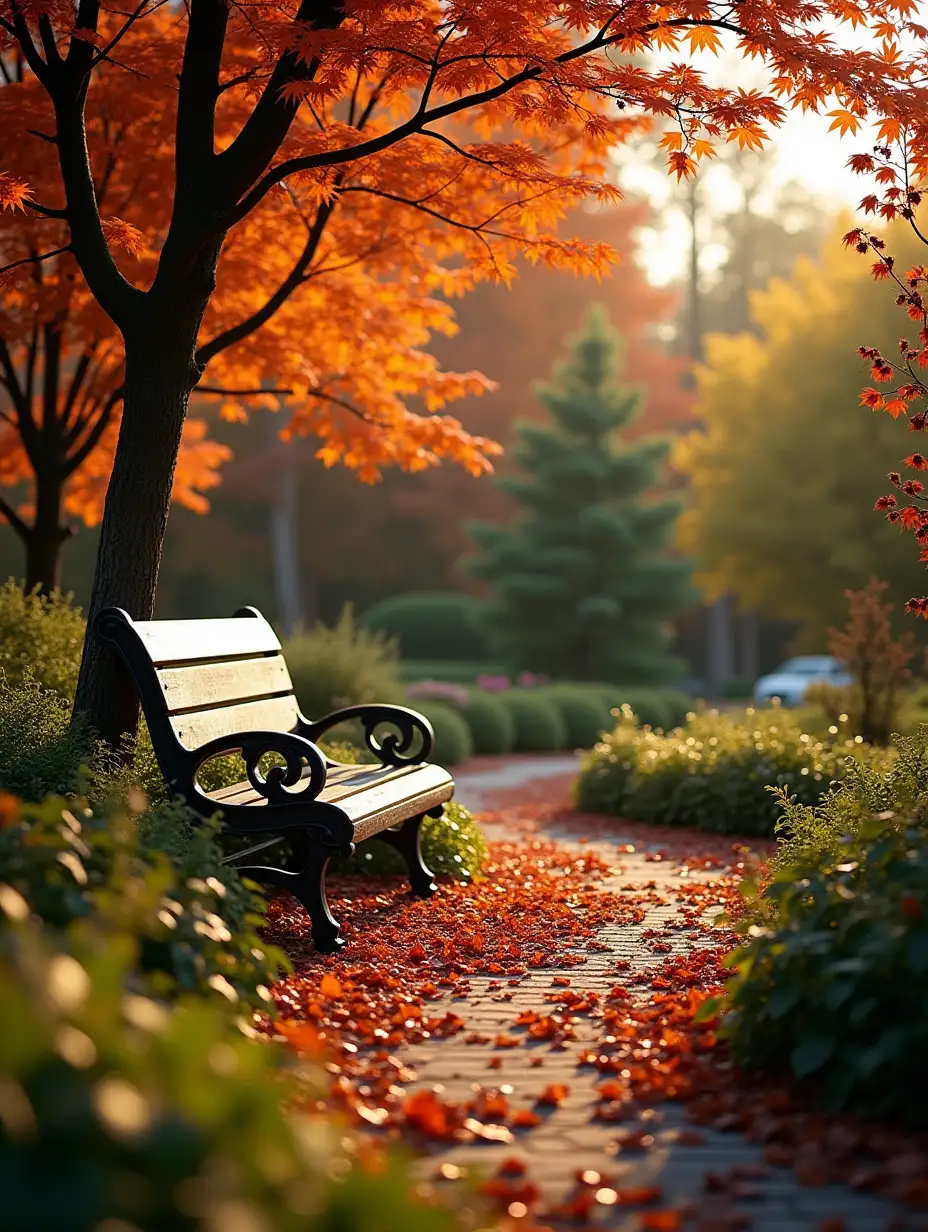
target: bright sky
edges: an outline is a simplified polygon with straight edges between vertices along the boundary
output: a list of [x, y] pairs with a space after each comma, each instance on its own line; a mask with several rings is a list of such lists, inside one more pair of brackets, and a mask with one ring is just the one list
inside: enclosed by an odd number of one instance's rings
[[[820, 116], [792, 116], [768, 146], [775, 160], [770, 176], [772, 187], [791, 181], [798, 181], [836, 211], [855, 206], [870, 189], [868, 179], [852, 172], [845, 166], [850, 153], [867, 150], [871, 142], [861, 137], [839, 139], [837, 132], [827, 132], [830, 121]], [[617, 180], [625, 192], [645, 195], [654, 204], [657, 225], [640, 232], [639, 258], [653, 281], [663, 284], [682, 276], [687, 258], [689, 240], [686, 220], [675, 204], [674, 178], [653, 167], [622, 158]], [[736, 209], [740, 203], [740, 190], [719, 166], [706, 173], [707, 188], [712, 205], [722, 213]], [[711, 271], [723, 255], [709, 244], [703, 251], [703, 267]]]
[[[796, 180], [837, 211], [856, 207], [862, 197], [873, 190], [869, 178], [853, 174], [846, 166], [849, 155], [856, 152], [869, 152], [875, 139], [868, 126], [855, 137], [839, 138], [838, 132], [828, 132], [831, 119], [824, 115], [791, 113], [782, 126], [773, 132], [766, 148], [773, 154], [772, 186]], [[617, 157], [617, 181], [626, 193], [642, 193], [652, 201], [658, 216], [658, 226], [640, 233], [639, 257], [654, 282], [665, 283], [683, 276], [689, 243], [686, 222], [674, 203], [680, 199], [674, 190], [675, 178], [644, 162], [630, 150], [620, 150]], [[697, 56], [708, 79], [763, 89], [765, 84], [761, 73], [734, 53], [717, 59]], [[736, 208], [740, 202], [740, 191], [721, 166], [702, 162], [711, 203], [722, 213]], [[702, 253], [703, 268], [709, 271], [720, 261], [722, 253], [708, 245]]]

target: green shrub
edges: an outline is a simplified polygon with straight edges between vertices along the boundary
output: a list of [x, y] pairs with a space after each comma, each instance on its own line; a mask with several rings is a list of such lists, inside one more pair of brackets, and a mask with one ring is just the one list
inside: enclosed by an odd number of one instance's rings
[[121, 891], [132, 887], [132, 880], [118, 884], [98, 915], [71, 926], [66, 935], [43, 927], [14, 888], [0, 885], [0, 997], [4, 1018], [0, 1047], [4, 1115], [0, 1120], [0, 1175], [4, 1177], [3, 1226], [6, 1232], [93, 1232], [141, 1229], [157, 1232], [215, 1232], [219, 1229], [272, 1229], [276, 1232], [379, 1232], [383, 1228], [408, 1228], [417, 1232], [448, 1232], [451, 1216], [413, 1202], [408, 1168], [389, 1155], [364, 1167], [342, 1125], [283, 1114], [282, 1101], [307, 1105], [307, 1096], [322, 1092], [325, 1074], [303, 1061], [298, 1082], [287, 1049], [254, 1040], [237, 1007], [221, 996], [182, 998], [172, 1011], [130, 987], [149, 896], [134, 899]]
[[468, 699], [465, 705], [459, 707], [459, 712], [469, 727], [475, 752], [479, 754], [504, 754], [513, 750], [515, 739], [515, 721], [509, 709], [499, 695], [472, 687], [468, 692]]
[[455, 684], [471, 685], [476, 683], [481, 676], [505, 675], [503, 667], [497, 663], [480, 660], [471, 661], [439, 660], [403, 660], [400, 664], [400, 675], [402, 680], [407, 683], [430, 680], [444, 681]]
[[[424, 861], [434, 874], [465, 882], [479, 875], [488, 852], [483, 832], [471, 813], [463, 805], [451, 802], [445, 805], [442, 818], [426, 818], [421, 829], [421, 844]], [[336, 871], [377, 876], [404, 873], [405, 866], [400, 856], [386, 843], [373, 839], [360, 845], [356, 853], [349, 861], [335, 861]]]
[[928, 820], [928, 727], [912, 736], [898, 738], [892, 751], [870, 751], [865, 759], [850, 759], [846, 762], [840, 782], [812, 806], [784, 798], [778, 800], [781, 814], [777, 828], [778, 846], [770, 865], [775, 873], [787, 873], [797, 866], [818, 864], [837, 857], [858, 841], [861, 828], [890, 816]]
[[538, 696], [553, 703], [560, 715], [566, 730], [565, 746], [576, 749], [590, 749], [613, 724], [610, 708], [598, 686], [575, 684], [565, 682], [541, 687], [535, 691]]
[[402, 698], [395, 645], [384, 635], [358, 626], [350, 607], [346, 606], [333, 629], [317, 623], [314, 629], [296, 634], [284, 643], [284, 652], [302, 711], [310, 719], [317, 719], [341, 707], [368, 702], [399, 702]]
[[515, 726], [514, 750], [518, 752], [544, 752], [562, 750], [567, 744], [567, 728], [558, 708], [538, 691], [529, 689], [507, 689], [499, 692], [499, 697], [509, 711]]
[[442, 766], [456, 765], [464, 761], [473, 754], [474, 748], [469, 726], [460, 713], [449, 705], [436, 701], [417, 699], [414, 708], [430, 721], [434, 734], [434, 743], [430, 760]]
[[72, 605], [73, 597], [56, 592], [47, 598], [36, 591], [27, 593], [12, 578], [0, 587], [0, 668], [10, 683], [17, 683], [29, 677], [69, 698], [74, 698], [85, 633], [85, 622], [80, 610]]
[[377, 602], [362, 615], [360, 623], [365, 628], [397, 640], [402, 658], [417, 660], [477, 660], [490, 658], [489, 640], [483, 626], [484, 602], [464, 593], [420, 591], [394, 596]]
[[[160, 996], [208, 989], [220, 980], [247, 1003], [260, 1007], [285, 960], [282, 954], [261, 944], [255, 931], [262, 921], [263, 901], [243, 885], [235, 870], [223, 863], [214, 825], [199, 823], [187, 808], [169, 804], [138, 816], [115, 808], [83, 809], [52, 797], [38, 805], [23, 804], [20, 814], [0, 831], [0, 882], [15, 888], [49, 927], [64, 931], [75, 919], [86, 919], [101, 911], [115, 917], [123, 910], [132, 914], [139, 944], [138, 981], [147, 993]], [[148, 905], [144, 915], [137, 910], [143, 898]]]
[[640, 724], [664, 731], [672, 730], [676, 725], [673, 720], [675, 716], [668, 705], [664, 693], [656, 689], [622, 689], [622, 701], [617, 709], [626, 704], [631, 709]]
[[[764, 893], [770, 927], [751, 922], [748, 943], [730, 959], [736, 974], [728, 989], [728, 1011], [723, 1023], [737, 1061], [748, 1069], [790, 1070], [798, 1079], [812, 1082], [826, 1105], [890, 1117], [914, 1126], [928, 1127], [928, 1105], [913, 1093], [928, 1090], [928, 836], [924, 824], [908, 826], [899, 816], [872, 816], [865, 796], [849, 785], [835, 794], [843, 796], [839, 813], [829, 819], [839, 827], [853, 799], [859, 803], [855, 834], [836, 844], [837, 850], [781, 871]], [[835, 803], [828, 799], [822, 811], [832, 812]]]
[[713, 710], [692, 716], [684, 728], [667, 735], [638, 728], [627, 706], [619, 723], [586, 757], [575, 785], [575, 801], [580, 809], [662, 824], [685, 826], [722, 833], [772, 835], [780, 815], [778, 805], [767, 786], [782, 787], [805, 804], [815, 803], [842, 772], [848, 748], [832, 748], [802, 732], [788, 711], [778, 709], [719, 714]]
[[604, 683], [583, 683], [571, 684], [574, 688], [587, 690], [605, 705], [611, 716], [605, 727], [613, 726], [612, 711], [621, 709], [622, 705], [628, 705], [641, 724], [669, 731], [682, 724], [695, 705], [694, 699], [689, 695], [670, 689], [639, 687], [629, 687]]
[[98, 754], [98, 748], [84, 725], [70, 726], [70, 705], [59, 693], [43, 687], [26, 670], [24, 676], [16, 683], [0, 676], [0, 789], [29, 801], [38, 801], [50, 793], [67, 794], [78, 790], [81, 768], [88, 765]]
[[695, 699], [691, 695], [672, 689], [654, 690], [659, 695], [660, 703], [664, 709], [664, 730], [669, 731], [681, 726], [685, 723], [687, 716], [695, 711], [696, 707]]

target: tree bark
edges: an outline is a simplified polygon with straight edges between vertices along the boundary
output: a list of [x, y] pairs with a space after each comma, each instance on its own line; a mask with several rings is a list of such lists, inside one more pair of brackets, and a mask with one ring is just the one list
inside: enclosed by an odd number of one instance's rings
[[173, 477], [190, 392], [198, 376], [192, 358], [197, 329], [183, 331], [187, 336], [164, 342], [153, 325], [142, 329], [138, 338], [126, 336], [126, 375], [122, 422], [105, 504], [88, 618], [89, 624], [75, 702], [75, 713], [81, 713], [113, 749], [137, 730], [139, 706], [134, 684], [115, 652], [99, 644], [92, 634], [92, 620], [102, 608], [113, 605], [123, 608], [133, 619], [151, 620], [170, 502]]
[[36, 504], [34, 521], [24, 541], [26, 560], [26, 589], [30, 591], [37, 588], [44, 594], [49, 595], [60, 586], [61, 555], [62, 546], [72, 533], [61, 521], [64, 482], [56, 475], [36, 477]]

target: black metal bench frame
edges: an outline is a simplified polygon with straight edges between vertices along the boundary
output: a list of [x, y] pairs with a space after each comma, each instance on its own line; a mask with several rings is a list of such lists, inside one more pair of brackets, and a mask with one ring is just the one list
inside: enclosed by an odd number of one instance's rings
[[[331, 858], [352, 856], [357, 843], [375, 837], [393, 847], [405, 861], [413, 894], [427, 898], [438, 889], [420, 851], [420, 829], [425, 816], [440, 816], [455, 787], [449, 773], [427, 762], [434, 736], [426, 718], [411, 709], [387, 704], [355, 705], [310, 722], [300, 712], [276, 635], [257, 609], [241, 608], [232, 620], [135, 622], [122, 609], [106, 608], [95, 617], [94, 635], [118, 652], [135, 681], [156, 756], [172, 799], [182, 799], [204, 818], [221, 814], [225, 828], [234, 833], [260, 836], [262, 840], [226, 858], [242, 876], [289, 891], [304, 907], [311, 918], [313, 942], [318, 950], [334, 954], [344, 943], [326, 898], [326, 869]], [[350, 720], [358, 721], [378, 765], [347, 766], [328, 758], [316, 743], [325, 733]], [[248, 781], [217, 792], [205, 792], [197, 777], [208, 760], [237, 753], [244, 761]], [[283, 866], [246, 862], [283, 841], [290, 849]], [[272, 718], [266, 729], [240, 730], [251, 714]], [[203, 742], [196, 738], [204, 726], [221, 734]], [[271, 753], [284, 762], [262, 770], [261, 762]], [[215, 697], [205, 699], [196, 692], [199, 679]], [[236, 682], [250, 678], [250, 691]]]

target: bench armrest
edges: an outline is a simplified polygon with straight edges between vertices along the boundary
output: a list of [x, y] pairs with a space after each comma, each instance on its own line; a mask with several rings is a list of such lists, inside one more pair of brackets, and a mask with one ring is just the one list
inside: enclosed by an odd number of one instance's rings
[[[343, 708], [313, 722], [303, 721], [300, 731], [308, 740], [315, 741], [325, 732], [346, 721], [358, 720], [363, 724], [366, 746], [384, 765], [399, 766], [413, 765], [426, 761], [433, 747], [434, 733], [428, 720], [416, 711], [403, 707], [386, 704], [363, 704]], [[385, 724], [399, 731], [399, 735], [394, 731], [388, 731], [378, 739], [375, 733], [377, 728]]]
[[[315, 743], [301, 735], [274, 731], [258, 731], [219, 737], [199, 747], [189, 755], [191, 786], [202, 795], [196, 783], [197, 774], [205, 762], [215, 757], [239, 753], [245, 762], [247, 777], [252, 787], [273, 806], [315, 799], [326, 785], [327, 761]], [[263, 774], [259, 766], [260, 758], [272, 753], [284, 758], [285, 765], [274, 765]], [[299, 791], [292, 791], [302, 781], [307, 784]], [[304, 761], [308, 765], [310, 773], [304, 777]]]

